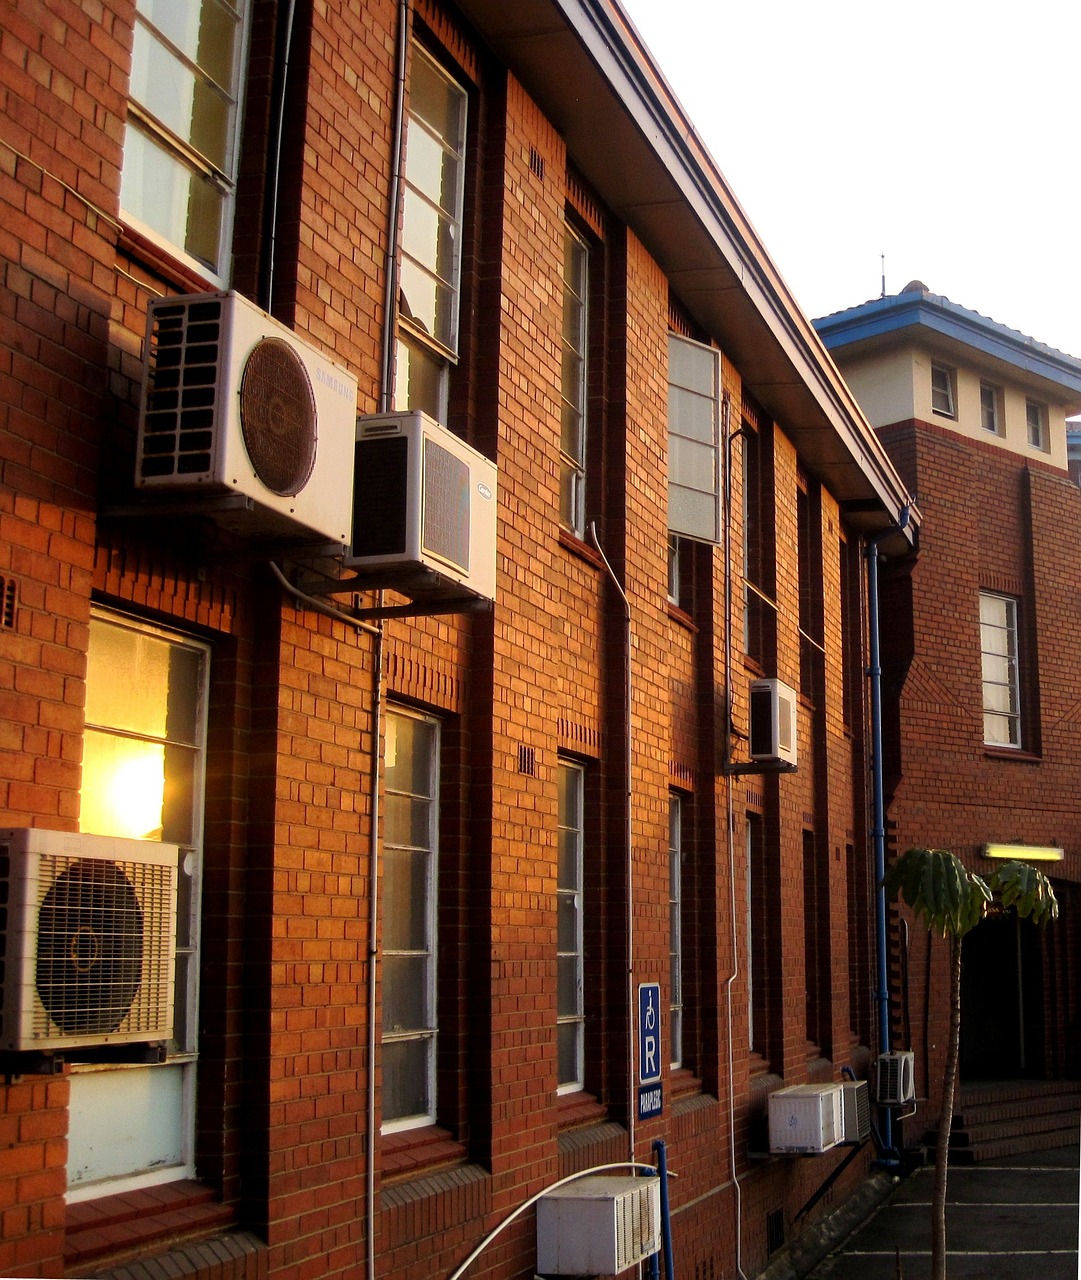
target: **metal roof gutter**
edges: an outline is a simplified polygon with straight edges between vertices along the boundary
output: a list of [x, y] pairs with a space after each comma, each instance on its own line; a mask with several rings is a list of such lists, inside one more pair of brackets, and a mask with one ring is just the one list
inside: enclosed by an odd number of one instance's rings
[[860, 528], [872, 534], [893, 525], [906, 505], [911, 509], [904, 540], [911, 544], [920, 519], [903, 484], [811, 323], [802, 313], [716, 165], [618, 2], [611, 0], [460, 0], [458, 5], [563, 135], [574, 163], [614, 213], [634, 232], [660, 265], [679, 300], [734, 361], [748, 389], [792, 439], [805, 466], [836, 496]]

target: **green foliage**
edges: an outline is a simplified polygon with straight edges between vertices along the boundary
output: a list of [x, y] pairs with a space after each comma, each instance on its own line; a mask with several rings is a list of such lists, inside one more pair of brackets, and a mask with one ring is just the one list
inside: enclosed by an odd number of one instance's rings
[[978, 923], [992, 897], [991, 889], [981, 877], [966, 870], [958, 857], [949, 850], [918, 848], [911, 848], [897, 858], [886, 873], [884, 885], [888, 898], [900, 894], [927, 928], [944, 936], [962, 937]]
[[1031, 916], [1034, 922], [1058, 918], [1058, 904], [1052, 887], [1044, 874], [1029, 864], [1010, 860], [995, 869], [989, 883], [974, 872], [967, 871], [958, 857], [948, 850], [913, 847], [892, 862], [883, 882], [887, 897], [894, 898], [899, 894], [928, 929], [945, 937], [961, 938], [977, 924], [997, 893], [1004, 908], [1015, 908], [1022, 917]]
[[1015, 909], [1021, 917], [1031, 917], [1035, 923], [1058, 919], [1059, 909], [1057, 899], [1050, 883], [1044, 874], [1029, 864], [1010, 860], [998, 867], [991, 878], [990, 885], [992, 891], [998, 894], [1004, 907]]

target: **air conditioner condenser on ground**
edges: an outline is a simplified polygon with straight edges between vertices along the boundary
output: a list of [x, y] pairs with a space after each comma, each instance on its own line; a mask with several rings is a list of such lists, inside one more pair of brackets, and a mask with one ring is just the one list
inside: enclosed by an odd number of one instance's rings
[[175, 844], [36, 829], [0, 828], [0, 901], [7, 904], [0, 916], [0, 1051], [59, 1050], [90, 1046], [159, 1042], [172, 1036], [178, 848]]
[[876, 1100], [880, 1105], [895, 1106], [907, 1104], [915, 1100], [914, 1065], [914, 1052], [910, 1050], [881, 1053], [877, 1059]]
[[749, 693], [749, 754], [752, 761], [796, 766], [797, 762], [798, 734], [797, 708], [798, 700], [796, 691], [779, 679], [760, 679], [751, 682]]
[[204, 502], [200, 512], [240, 535], [318, 540], [344, 546], [350, 538], [357, 382], [349, 371], [237, 292], [225, 292], [157, 298], [149, 305], [135, 477], [136, 487], [144, 491], [168, 490], [174, 497], [219, 495], [218, 503]]
[[345, 565], [381, 584], [413, 594], [461, 594], [492, 601], [495, 597], [497, 484], [496, 466], [451, 431], [420, 411], [364, 416], [357, 420], [352, 548]]
[[776, 1154], [818, 1154], [838, 1144], [843, 1135], [843, 1119], [841, 1085], [837, 1083], [791, 1085], [769, 1094], [769, 1122], [770, 1152]]
[[545, 1194], [537, 1203], [537, 1272], [549, 1275], [616, 1275], [660, 1250], [661, 1244], [661, 1203], [659, 1178], [599, 1175], [580, 1178]]

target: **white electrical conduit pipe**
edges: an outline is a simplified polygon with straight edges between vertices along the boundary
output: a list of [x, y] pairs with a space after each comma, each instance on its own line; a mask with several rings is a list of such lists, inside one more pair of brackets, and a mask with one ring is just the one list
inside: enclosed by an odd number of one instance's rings
[[732, 971], [726, 980], [727, 1074], [730, 1169], [735, 1197], [735, 1266], [741, 1280], [747, 1280], [741, 1264], [742, 1220], [742, 1198], [737, 1166], [735, 1125], [732, 988], [740, 972], [738, 956], [738, 932], [735, 885], [734, 812], [732, 777], [727, 766], [731, 763], [732, 711], [732, 627], [733, 623], [731, 534], [732, 522], [732, 446], [735, 438], [742, 434], [742, 428], [733, 436], [730, 431], [731, 401], [729, 393], [725, 391], [722, 402], [722, 430], [726, 451], [723, 492], [724, 546], [724, 598], [725, 620], [724, 654], [725, 705], [727, 723], [724, 727], [724, 757], [726, 843], [730, 906], [732, 959]]

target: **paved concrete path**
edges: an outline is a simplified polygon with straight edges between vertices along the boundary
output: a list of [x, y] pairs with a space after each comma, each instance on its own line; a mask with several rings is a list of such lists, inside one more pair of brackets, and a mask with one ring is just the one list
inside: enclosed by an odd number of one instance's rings
[[[1079, 1280], [1078, 1251], [1079, 1148], [1073, 1147], [986, 1164], [950, 1167], [947, 1189], [947, 1273], [950, 1280]], [[897, 1280], [896, 1251], [899, 1247], [903, 1280], [926, 1280], [930, 1275], [930, 1203], [933, 1169], [916, 1170], [873, 1215], [811, 1273], [811, 1280]]]

